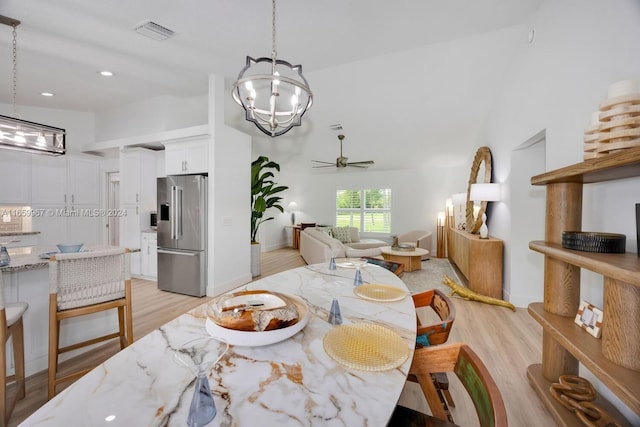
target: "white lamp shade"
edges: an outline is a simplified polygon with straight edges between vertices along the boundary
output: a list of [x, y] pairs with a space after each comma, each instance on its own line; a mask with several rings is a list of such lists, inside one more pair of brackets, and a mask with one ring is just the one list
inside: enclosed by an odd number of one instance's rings
[[288, 204], [287, 209], [289, 211], [293, 211], [297, 210], [298, 206], [296, 202], [294, 201], [292, 201]]
[[478, 183], [471, 185], [470, 194], [470, 200], [477, 201], [500, 201], [500, 185], [496, 183]]

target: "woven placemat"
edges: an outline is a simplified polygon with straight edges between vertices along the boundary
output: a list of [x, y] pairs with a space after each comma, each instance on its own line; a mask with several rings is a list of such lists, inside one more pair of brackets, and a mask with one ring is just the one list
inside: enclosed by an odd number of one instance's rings
[[384, 371], [396, 368], [404, 363], [410, 354], [410, 349], [400, 335], [388, 328], [379, 325], [364, 323], [341, 325], [334, 328], [327, 333], [323, 340], [323, 346], [328, 355], [336, 361], [347, 368], [365, 371]]
[[354, 288], [354, 293], [364, 299], [375, 301], [387, 302], [394, 301], [399, 301], [403, 299], [407, 296], [407, 292], [402, 289], [390, 285], [380, 284], [363, 284]]

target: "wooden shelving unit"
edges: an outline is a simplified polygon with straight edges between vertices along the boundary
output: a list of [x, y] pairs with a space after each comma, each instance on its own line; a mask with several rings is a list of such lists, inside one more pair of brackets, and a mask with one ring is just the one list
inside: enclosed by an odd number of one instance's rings
[[[584, 184], [615, 180], [640, 176], [640, 149], [634, 148], [587, 161], [536, 176], [531, 179], [532, 185], [545, 185], [547, 189], [545, 241], [530, 241], [530, 248], [545, 255], [545, 287], [543, 303], [534, 303], [529, 306], [529, 313], [543, 328], [543, 347], [542, 364], [531, 365], [526, 372], [531, 384], [559, 424], [563, 426], [577, 426], [582, 425], [575, 415], [555, 402], [548, 392], [549, 386], [563, 374], [578, 374], [579, 361], [617, 396], [636, 413], [640, 414], [640, 259], [636, 254], [600, 254], [564, 249], [561, 244], [562, 231], [582, 230], [582, 193]], [[581, 267], [604, 276], [604, 318], [601, 339], [594, 339], [573, 323], [580, 300], [580, 271]], [[606, 408], [624, 425], [629, 425], [613, 407], [599, 398], [598, 404]]]

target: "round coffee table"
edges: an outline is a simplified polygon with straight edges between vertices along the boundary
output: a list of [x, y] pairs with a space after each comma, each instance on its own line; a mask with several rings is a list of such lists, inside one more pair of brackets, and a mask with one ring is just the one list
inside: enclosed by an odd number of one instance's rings
[[404, 271], [411, 272], [409, 271], [421, 270], [421, 260], [422, 256], [429, 254], [429, 251], [421, 248], [415, 248], [412, 250], [395, 250], [390, 246], [380, 247], [384, 259], [389, 261], [401, 263], [404, 265]]

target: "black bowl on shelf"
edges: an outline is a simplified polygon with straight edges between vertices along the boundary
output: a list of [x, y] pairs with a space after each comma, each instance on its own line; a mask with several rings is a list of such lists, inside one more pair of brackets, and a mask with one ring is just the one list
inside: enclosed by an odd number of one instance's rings
[[611, 233], [593, 232], [564, 231], [562, 234], [562, 248], [588, 252], [603, 253], [625, 253], [626, 243], [626, 236], [622, 234]]

